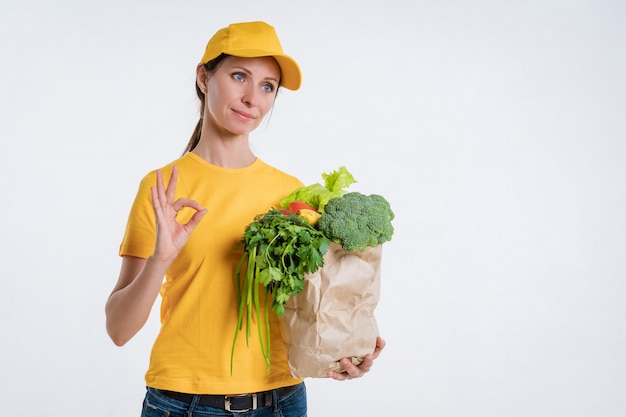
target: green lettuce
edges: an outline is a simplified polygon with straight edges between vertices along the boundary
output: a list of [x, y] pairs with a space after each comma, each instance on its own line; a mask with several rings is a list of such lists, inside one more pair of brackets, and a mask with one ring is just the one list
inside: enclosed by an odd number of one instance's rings
[[295, 190], [289, 195], [280, 201], [282, 207], [287, 208], [292, 201], [302, 201], [317, 209], [319, 213], [323, 213], [326, 203], [332, 198], [341, 196], [347, 192], [347, 188], [352, 184], [357, 182], [345, 166], [343, 166], [333, 172], [321, 174], [325, 185], [318, 183], [301, 187]]

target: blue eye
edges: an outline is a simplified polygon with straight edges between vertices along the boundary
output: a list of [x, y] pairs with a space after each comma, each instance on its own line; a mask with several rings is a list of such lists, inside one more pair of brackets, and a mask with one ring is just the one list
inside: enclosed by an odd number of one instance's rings
[[244, 75], [241, 73], [234, 73], [232, 76], [235, 80], [240, 81], [244, 81], [245, 79]]
[[269, 84], [264, 84], [262, 87], [265, 92], [272, 92], [274, 91], [274, 87], [273, 85], [268, 83]]

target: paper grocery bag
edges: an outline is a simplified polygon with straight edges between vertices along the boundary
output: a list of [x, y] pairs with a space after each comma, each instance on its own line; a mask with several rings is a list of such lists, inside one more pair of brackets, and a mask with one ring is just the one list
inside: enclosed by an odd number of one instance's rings
[[282, 335], [287, 347], [288, 358], [292, 376], [300, 378], [311, 377], [326, 377], [329, 370], [342, 372], [343, 368], [338, 362], [341, 358], [348, 357], [355, 364], [360, 364], [365, 355], [374, 351], [378, 329], [374, 311], [378, 303], [380, 294], [380, 273], [382, 245], [367, 249], [363, 252], [345, 252], [340, 245], [332, 243], [324, 258], [324, 266], [314, 273], [305, 275], [304, 289], [296, 296], [291, 297], [285, 305], [285, 312], [280, 321]]

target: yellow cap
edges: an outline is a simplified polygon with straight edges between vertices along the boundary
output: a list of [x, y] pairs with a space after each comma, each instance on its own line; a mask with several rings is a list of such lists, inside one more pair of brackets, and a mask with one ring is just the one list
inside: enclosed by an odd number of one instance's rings
[[301, 71], [295, 60], [284, 54], [281, 45], [274, 28], [266, 23], [258, 21], [231, 24], [227, 27], [219, 30], [209, 41], [201, 61], [202, 65], [222, 54], [248, 58], [271, 56], [276, 60], [281, 70], [281, 86], [291, 90], [298, 90], [301, 84]]

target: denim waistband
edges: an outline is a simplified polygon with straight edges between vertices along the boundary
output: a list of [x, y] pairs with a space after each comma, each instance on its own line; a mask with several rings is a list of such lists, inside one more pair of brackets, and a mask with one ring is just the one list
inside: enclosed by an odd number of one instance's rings
[[195, 400], [196, 405], [216, 408], [228, 411], [243, 412], [255, 410], [261, 407], [268, 407], [272, 405], [274, 400], [274, 394], [279, 398], [283, 397], [296, 389], [300, 384], [291, 386], [278, 388], [273, 390], [237, 395], [194, 394], [183, 393], [165, 390], [156, 390], [162, 395], [167, 397], [190, 405]]

